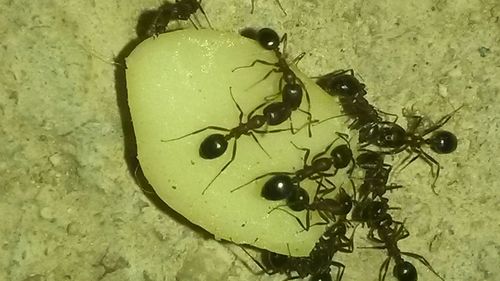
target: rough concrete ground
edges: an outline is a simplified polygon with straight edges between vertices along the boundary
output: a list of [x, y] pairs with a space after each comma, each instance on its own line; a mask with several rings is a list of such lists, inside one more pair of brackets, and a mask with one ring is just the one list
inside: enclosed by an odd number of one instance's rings
[[[160, 1], [97, 1], [83, 0], [61, 1], [13, 1], [1, 0], [2, 16], [0, 20], [0, 116], [0, 213], [0, 280], [40, 281], [51, 280], [283, 280], [282, 276], [255, 275], [248, 268], [259, 269], [236, 247], [214, 241], [209, 234], [193, 226], [156, 199], [149, 191], [143, 191], [134, 180], [134, 151], [123, 88], [111, 62], [135, 36], [135, 25], [142, 10], [158, 6]], [[255, 13], [250, 15], [250, 0], [241, 1], [204, 0], [204, 7], [215, 29], [235, 32], [245, 26], [270, 26], [289, 35], [288, 52], [293, 55], [305, 50], [306, 54], [299, 67], [312, 76], [343, 68], [354, 68], [368, 86], [369, 100], [385, 111], [400, 113], [401, 108], [413, 105], [434, 120], [460, 106], [465, 105], [445, 127], [459, 135], [460, 143], [456, 153], [436, 156], [444, 168], [438, 183], [439, 197], [431, 193], [428, 167], [420, 161], [393, 177], [393, 181], [404, 184], [406, 188], [391, 195], [391, 202], [403, 208], [394, 215], [405, 219], [412, 236], [400, 243], [402, 248], [425, 256], [446, 280], [500, 280], [500, 274], [500, 198], [497, 155], [499, 151], [500, 27], [500, 5], [496, 0], [472, 1], [325, 1], [281, 0], [288, 16], [282, 14], [273, 0], [257, 0]], [[338, 256], [347, 267], [343, 280], [376, 280], [385, 252], [357, 249], [354, 254]], [[415, 261], [421, 280], [439, 280], [422, 265]], [[368, 245], [361, 230], [356, 245]]]

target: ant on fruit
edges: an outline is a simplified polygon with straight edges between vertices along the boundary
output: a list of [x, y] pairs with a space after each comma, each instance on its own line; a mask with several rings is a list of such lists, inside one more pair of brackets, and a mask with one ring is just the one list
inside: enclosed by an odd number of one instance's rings
[[[301, 201], [308, 204], [309, 198], [306, 191], [299, 187], [299, 183], [306, 179], [316, 180], [317, 179], [323, 179], [333, 186], [335, 185], [327, 178], [335, 175], [339, 169], [345, 168], [352, 162], [354, 163], [352, 152], [349, 145], [348, 136], [337, 132], [337, 135], [344, 140], [346, 144], [339, 145], [331, 149], [331, 148], [338, 138], [328, 145], [325, 150], [315, 155], [311, 160], [311, 164], [307, 164], [310, 153], [310, 149], [297, 147], [294, 143], [292, 143], [297, 149], [305, 151], [304, 157], [303, 168], [293, 172], [273, 172], [267, 173], [256, 178], [231, 190], [232, 193], [255, 181], [268, 176], [273, 176], [265, 184], [262, 190], [261, 195], [268, 200], [278, 200], [289, 199], [295, 192], [304, 197]], [[296, 207], [294, 211], [300, 211], [300, 207], [304, 207], [306, 204], [290, 204]], [[326, 172], [333, 167], [335, 168], [335, 172]], [[322, 157], [329, 152], [329, 157]], [[354, 166], [348, 171], [352, 173]]]
[[356, 78], [352, 69], [346, 70], [338, 70], [322, 76], [317, 79], [316, 83], [331, 96], [337, 96], [344, 112], [344, 114], [355, 120], [349, 125], [349, 128], [358, 129], [367, 124], [383, 121], [379, 114], [380, 113], [391, 116], [395, 116], [396, 115], [384, 112], [377, 109], [368, 102], [364, 97], [367, 93], [365, 88], [365, 84], [362, 83]]
[[169, 142], [178, 140], [210, 129], [218, 131], [227, 132], [226, 134], [215, 133], [208, 136], [201, 142], [199, 149], [199, 154], [202, 159], [214, 159], [219, 157], [224, 154], [228, 147], [229, 140], [234, 139], [231, 158], [219, 171], [216, 176], [212, 179], [202, 192], [203, 195], [209, 187], [218, 177], [235, 159], [237, 147], [237, 140], [243, 135], [250, 135], [266, 155], [270, 156], [258, 141], [254, 133], [276, 133], [291, 130], [293, 133], [293, 128], [269, 130], [258, 130], [266, 124], [271, 125], [276, 125], [281, 123], [288, 119], [291, 113], [286, 105], [278, 102], [272, 103], [266, 106], [263, 110], [263, 114], [254, 114], [258, 109], [262, 108], [265, 104], [258, 106], [248, 114], [246, 122], [243, 122], [243, 112], [241, 108], [234, 98], [232, 91], [232, 87], [229, 87], [231, 97], [239, 112], [239, 125], [230, 129], [217, 126], [208, 126], [177, 138], [162, 140], [162, 142]]
[[[286, 11], [284, 9], [279, 0], [275, 0], [276, 3], [279, 7], [285, 16], [287, 15]], [[251, 12], [249, 13], [253, 14], [255, 6], [255, 0], [251, 0], [251, 6], [252, 4]]]
[[[243, 250], [266, 274], [271, 275], [278, 273], [286, 274], [289, 277], [285, 280], [304, 278], [311, 275], [310, 281], [331, 281], [330, 268], [332, 265], [338, 268], [337, 276], [335, 280], [341, 281], [345, 267], [341, 262], [332, 261], [336, 252], [352, 253], [353, 249], [353, 240], [354, 230], [350, 238], [346, 236], [347, 230], [347, 221], [339, 221], [328, 227], [319, 239], [307, 257], [293, 257], [266, 251], [262, 253], [262, 263], [258, 261], [243, 248]], [[291, 276], [295, 272], [298, 276]]]
[[[369, 123], [360, 128], [359, 133], [359, 142], [362, 148], [371, 145], [377, 146], [383, 149], [380, 153], [387, 154], [397, 154], [406, 150], [409, 154], [401, 163], [407, 163], [399, 170], [402, 170], [419, 158], [425, 161], [431, 167], [431, 172], [434, 177], [431, 187], [434, 193], [437, 194], [435, 190], [435, 184], [439, 176], [440, 170], [440, 165], [434, 158], [423, 150], [423, 145], [428, 145], [433, 152], [440, 154], [448, 154], [456, 150], [458, 142], [456, 137], [453, 133], [443, 130], [438, 130], [450, 120], [454, 113], [460, 109], [460, 107], [451, 113], [444, 116], [432, 126], [426, 128], [420, 132], [416, 131], [420, 124], [423, 116], [409, 116], [410, 119], [408, 129], [406, 130], [394, 122], [385, 121]], [[434, 166], [436, 166], [436, 172], [434, 175]], [[409, 161], [413, 154], [417, 154]], [[425, 137], [431, 133], [431, 137]]]
[[150, 36], [157, 36], [162, 33], [166, 32], [168, 24], [173, 20], [181, 20], [185, 21], [189, 20], [197, 30], [199, 28], [194, 22], [191, 17], [191, 15], [195, 14], [198, 10], [202, 13], [206, 20], [210, 28], [214, 29], [213, 28], [206, 14], [201, 5], [201, 0], [176, 0], [175, 3], [166, 2], [159, 7], [155, 10], [149, 11], [147, 16], [155, 15], [150, 26], [148, 30], [145, 31], [145, 35]]
[[[400, 250], [397, 244], [399, 240], [405, 239], [409, 236], [409, 232], [404, 226], [404, 222], [395, 222], [389, 214], [385, 214], [382, 219], [380, 219], [376, 225], [373, 225], [369, 232], [368, 237], [370, 240], [383, 245], [372, 247], [362, 247], [365, 248], [386, 249], [388, 257], [386, 259], [382, 264], [379, 273], [379, 281], [384, 281], [391, 259], [394, 259], [395, 263], [393, 270], [393, 275], [400, 281], [417, 281], [418, 278], [417, 271], [413, 264], [403, 259], [402, 256], [407, 256], [418, 260], [423, 264], [440, 279], [444, 281], [444, 279], [435, 271], [427, 260], [423, 256], [410, 252], [404, 252]], [[377, 236], [375, 235], [375, 231], [377, 232]]]
[[[351, 196], [341, 187], [335, 198], [323, 198], [328, 194], [332, 192], [336, 188], [326, 188], [322, 190], [320, 189], [324, 186], [320, 180], [312, 202], [310, 204], [308, 195], [304, 189], [305, 194], [300, 193], [303, 197], [295, 196], [293, 191], [292, 194], [287, 200], [287, 206], [294, 211], [299, 211], [306, 210], [306, 220], [305, 224], [296, 216], [288, 211], [280, 208], [283, 206], [278, 206], [272, 209], [269, 213], [270, 213], [277, 209], [285, 212], [294, 217], [305, 231], [309, 230], [311, 226], [328, 224], [330, 222], [337, 221], [336, 216], [341, 219], [345, 219], [347, 215], [351, 210], [353, 205]], [[310, 211], [317, 211], [318, 215], [325, 221], [310, 225]], [[298, 188], [296, 189], [303, 190], [302, 188]]]
[[[233, 72], [239, 69], [253, 67], [258, 63], [274, 67], [259, 81], [257, 83], [264, 80], [270, 76], [273, 72], [278, 73], [283, 73], [279, 81], [279, 87], [280, 93], [268, 97], [267, 100], [271, 100], [281, 95], [283, 103], [287, 104], [290, 108], [291, 111], [299, 110], [308, 116], [309, 125], [308, 128], [308, 133], [310, 137], [312, 136], [310, 124], [312, 123], [311, 107], [309, 94], [303, 82], [294, 72], [290, 67], [285, 58], [284, 51], [286, 50], [287, 38], [287, 34], [285, 33], [280, 40], [279, 37], [275, 31], [269, 28], [263, 28], [256, 32], [250, 29], [244, 30], [241, 35], [257, 40], [261, 46], [265, 49], [274, 51], [278, 60], [277, 62], [270, 62], [258, 59], [254, 61], [248, 66], [243, 66], [233, 69]], [[307, 110], [301, 110], [300, 107], [304, 93], [308, 104]], [[302, 53], [292, 60], [292, 64], [297, 64], [306, 54]], [[283, 42], [283, 53], [279, 49], [279, 45]]]

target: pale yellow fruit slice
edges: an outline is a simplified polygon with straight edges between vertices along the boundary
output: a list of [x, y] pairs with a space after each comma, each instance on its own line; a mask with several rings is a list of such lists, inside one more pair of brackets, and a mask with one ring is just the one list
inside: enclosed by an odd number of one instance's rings
[[[323, 232], [324, 226], [313, 227], [308, 231], [303, 231], [295, 218], [280, 210], [268, 212], [284, 202], [267, 201], [260, 196], [261, 188], [268, 178], [257, 181], [235, 192], [229, 192], [234, 188], [264, 173], [276, 171], [294, 171], [303, 167], [303, 151], [297, 150], [290, 142], [311, 149], [311, 157], [323, 150], [330, 143], [337, 138], [336, 132], [347, 132], [344, 117], [331, 120], [312, 127], [313, 137], [309, 139], [306, 128], [294, 136], [289, 131], [272, 134], [256, 134], [260, 143], [272, 157], [267, 156], [250, 136], [243, 136], [237, 140], [237, 148], [235, 160], [214, 182], [202, 196], [202, 191], [230, 158], [234, 141], [230, 141], [228, 149], [221, 157], [211, 160], [202, 159], [199, 155], [199, 145], [205, 137], [218, 131], [208, 130], [176, 141], [166, 142], [162, 141], [181, 136], [210, 125], [232, 128], [238, 125], [239, 113], [230, 95], [229, 86], [245, 115], [264, 101], [265, 97], [278, 92], [280, 73], [273, 73], [266, 79], [259, 82], [272, 66], [257, 64], [253, 67], [232, 71], [237, 67], [248, 65], [257, 59], [273, 62], [277, 61], [275, 54], [260, 47], [257, 42], [235, 34], [204, 30], [182, 30], [168, 33], [145, 41], [138, 46], [126, 60], [128, 97], [135, 132], [140, 163], [146, 177], [160, 197], [172, 208], [194, 223], [204, 228], [218, 238], [242, 244], [250, 244], [279, 253], [300, 256], [307, 255]], [[322, 120], [329, 117], [341, 115], [337, 100], [324, 92], [297, 70], [295, 72], [305, 84], [311, 99], [311, 112], [314, 119]], [[298, 128], [307, 122], [306, 114], [297, 111], [292, 114], [293, 125]], [[345, 181], [345, 171], [340, 171], [334, 180], [339, 185]], [[305, 180], [303, 184], [314, 195], [316, 183]], [[273, 126], [268, 129], [289, 128], [289, 121], [279, 126]], [[301, 108], [307, 111], [307, 102], [304, 96]], [[305, 224], [305, 212], [296, 213]], [[343, 144], [344, 140], [338, 139], [337, 144]], [[346, 189], [351, 187], [344, 183]]]

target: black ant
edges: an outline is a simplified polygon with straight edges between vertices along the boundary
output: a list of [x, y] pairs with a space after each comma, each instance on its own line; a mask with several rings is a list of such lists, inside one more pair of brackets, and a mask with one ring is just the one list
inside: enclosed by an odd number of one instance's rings
[[[431, 171], [434, 176], [432, 187], [433, 192], [437, 194], [435, 190], [435, 184], [439, 176], [440, 170], [440, 165], [436, 160], [422, 149], [422, 145], [428, 145], [433, 152], [440, 154], [448, 154], [456, 150], [458, 142], [456, 136], [452, 133], [448, 131], [438, 129], [448, 122], [448, 121], [458, 109], [444, 116], [434, 125], [427, 128], [421, 132], [415, 132], [423, 118], [420, 116], [412, 116], [413, 119], [408, 130], [406, 130], [394, 122], [383, 121], [366, 124], [359, 131], [359, 142], [363, 148], [369, 145], [374, 145], [384, 149], [381, 153], [388, 154], [396, 154], [406, 150], [410, 154], [400, 163], [407, 163], [401, 169], [403, 169], [419, 158], [425, 161], [431, 167]], [[407, 161], [413, 154], [417, 154], [411, 160]], [[434, 166], [436, 166], [436, 174], [434, 174]], [[426, 138], [424, 137], [432, 133], [430, 137]]]
[[[294, 172], [273, 172], [267, 173], [233, 189], [231, 192], [236, 191], [245, 186], [262, 178], [269, 176], [274, 176], [266, 182], [262, 190], [261, 194], [265, 199], [272, 200], [280, 200], [287, 199], [291, 206], [296, 207], [294, 211], [300, 211], [300, 208], [305, 208], [305, 205], [309, 203], [309, 196], [305, 197], [306, 191], [299, 187], [299, 183], [306, 179], [316, 180], [317, 179], [323, 179], [333, 186], [335, 185], [325, 177], [335, 176], [339, 169], [346, 168], [350, 163], [354, 161], [346, 134], [337, 133], [338, 136], [344, 140], [346, 144], [339, 145], [331, 149], [337, 139], [328, 145], [325, 150], [315, 155], [311, 161], [311, 165], [307, 164], [310, 153], [310, 150], [306, 148], [300, 148], [293, 144], [298, 149], [305, 151], [304, 157], [303, 168]], [[306, 204], [296, 204], [297, 199], [289, 200], [293, 192], [298, 192], [304, 198], [299, 199]], [[327, 171], [333, 167], [336, 169], [333, 173]], [[329, 157], [321, 157], [329, 152]], [[351, 173], [355, 165], [348, 171]]]
[[204, 16], [207, 22], [212, 30], [213, 28], [206, 14], [201, 5], [201, 0], [176, 0], [175, 3], [166, 2], [163, 4], [154, 12], [156, 15], [149, 29], [146, 33], [146, 35], [151, 36], [156, 36], [162, 33], [165, 33], [168, 25], [172, 20], [184, 20], [182, 21], [190, 20], [194, 27], [198, 29], [197, 25], [194, 22], [191, 18], [191, 15], [196, 13], [198, 9]]
[[[285, 16], [287, 15], [286, 11], [284, 9], [281, 4], [279, 0], [275, 0], [275, 1]], [[251, 0], [251, 6], [252, 4], [251, 12], [249, 13], [253, 14], [255, 6], [255, 0]]]
[[[333, 265], [339, 269], [337, 273], [336, 281], [341, 281], [345, 267], [341, 262], [332, 261], [336, 252], [352, 253], [353, 249], [353, 237], [354, 231], [350, 238], [346, 236], [347, 230], [346, 221], [339, 221], [328, 227], [313, 248], [307, 257], [295, 257], [287, 256], [267, 251], [264, 251], [262, 257], [262, 264], [258, 261], [244, 249], [242, 248], [250, 257], [266, 274], [271, 275], [278, 273], [282, 273], [288, 276], [287, 280], [302, 278], [311, 275], [310, 281], [331, 281], [330, 268]], [[298, 276], [291, 276], [295, 272]]]
[[317, 211], [318, 215], [325, 221], [323, 222], [312, 224], [314, 225], [327, 224], [333, 221], [337, 221], [336, 217], [340, 217], [341, 219], [345, 219], [347, 215], [351, 210], [353, 205], [351, 196], [341, 187], [335, 198], [325, 198], [323, 197], [332, 192], [336, 188], [331, 188], [320, 190], [323, 185], [318, 181], [318, 186], [312, 202], [309, 204], [309, 196], [302, 195], [308, 199], [296, 198], [293, 195], [287, 198], [287, 206], [294, 211], [306, 210], [306, 221], [305, 226], [303, 223], [297, 216], [283, 209], [280, 209], [281, 206], [273, 208], [269, 213], [277, 209], [284, 211], [294, 217], [305, 231], [309, 230], [311, 226], [310, 221], [310, 211]]
[[210, 135], [203, 140], [199, 148], [199, 155], [204, 159], [214, 159], [219, 157], [224, 154], [227, 149], [229, 140], [234, 139], [231, 158], [221, 169], [205, 188], [202, 193], [203, 195], [209, 187], [217, 178], [235, 159], [237, 147], [237, 140], [243, 135], [249, 135], [270, 158], [269, 155], [259, 142], [254, 133], [273, 133], [291, 130], [293, 133], [293, 128], [270, 130], [265, 131], [257, 130], [266, 124], [271, 125], [276, 125], [281, 123], [288, 119], [291, 113], [286, 105], [278, 102], [272, 103], [264, 107], [262, 115], [254, 115], [256, 111], [264, 106], [265, 104], [260, 105], [250, 112], [247, 117], [247, 122], [243, 122], [243, 111], [234, 98], [232, 91], [232, 87], [229, 87], [231, 97], [239, 112], [239, 125], [231, 129], [215, 126], [208, 126], [185, 135], [174, 139], [162, 140], [162, 142], [166, 142], [175, 141], [191, 135], [197, 134], [209, 129], [226, 132], [226, 134], [215, 133]]
[[349, 128], [358, 129], [369, 123], [383, 121], [378, 112], [393, 116], [393, 114], [386, 113], [379, 110], [372, 106], [364, 97], [367, 93], [365, 88], [365, 84], [361, 83], [354, 75], [354, 71], [350, 69], [347, 70], [339, 70], [319, 77], [316, 83], [325, 91], [330, 95], [338, 97], [343, 110], [346, 115], [354, 119], [354, 120], [349, 126]]
[[392, 169], [391, 165], [384, 163], [384, 156], [382, 153], [366, 150], [364, 150], [356, 159], [356, 164], [361, 168], [365, 170], [364, 181], [358, 188], [361, 201], [367, 198], [371, 194], [373, 200], [377, 197], [382, 197], [387, 191], [395, 189], [402, 188], [402, 186], [393, 184], [387, 185], [388, 178]]
[[[307, 115], [309, 123], [310, 125], [312, 122], [312, 116], [310, 112], [310, 99], [309, 94], [304, 84], [300, 78], [298, 78], [287, 62], [284, 55], [279, 49], [279, 45], [283, 42], [283, 50], [286, 50], [287, 36], [286, 32], [278, 42], [279, 35], [273, 30], [268, 28], [264, 28], [259, 30], [256, 34], [251, 34], [252, 31], [244, 32], [243, 35], [257, 40], [263, 48], [274, 51], [278, 59], [278, 62], [269, 62], [262, 60], [256, 60], [249, 65], [235, 68], [233, 72], [239, 69], [252, 67], [258, 63], [266, 65], [274, 66], [259, 82], [264, 80], [270, 76], [273, 72], [278, 73], [283, 73], [279, 81], [279, 88], [281, 93], [282, 101], [289, 106], [291, 111], [299, 110]], [[307, 111], [299, 109], [301, 104], [304, 93], [304, 91], [308, 105]], [[291, 61], [294, 65], [303, 58], [306, 53], [302, 53]], [[313, 135], [309, 124], [308, 130], [309, 136]], [[275, 98], [278, 94], [274, 95]]]
[[[382, 243], [383, 245], [369, 248], [383, 249], [387, 250], [388, 257], [382, 264], [379, 273], [379, 281], [384, 281], [391, 259], [394, 259], [395, 263], [393, 270], [393, 275], [400, 281], [416, 281], [418, 278], [417, 271], [413, 264], [407, 261], [402, 258], [403, 255], [417, 259], [439, 278], [444, 281], [444, 279], [435, 271], [427, 260], [423, 256], [409, 252], [403, 252], [399, 249], [397, 244], [399, 240], [405, 239], [409, 236], [409, 232], [404, 226], [404, 222], [395, 222], [390, 215], [386, 214], [377, 224], [371, 228], [368, 237], [371, 240], [378, 243]], [[378, 238], [375, 235], [375, 230], [377, 233]]]

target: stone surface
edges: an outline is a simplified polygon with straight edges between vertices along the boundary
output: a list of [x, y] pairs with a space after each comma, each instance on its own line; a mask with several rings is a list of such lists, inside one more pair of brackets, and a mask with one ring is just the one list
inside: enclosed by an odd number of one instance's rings
[[[243, 263], [255, 271], [259, 270], [239, 248], [212, 240], [210, 235], [193, 226], [162, 203], [146, 187], [133, 180], [136, 164], [122, 71], [109, 63], [115, 55], [127, 56], [129, 49], [124, 47], [135, 38], [135, 27], [141, 11], [158, 5], [158, 1], [129, 2], [77, 0], [69, 2], [49, 0], [45, 1], [2, 1], [0, 56], [2, 67], [0, 74], [0, 189], [2, 193], [0, 201], [0, 280], [282, 280], [283, 276], [254, 275]], [[392, 1], [281, 1], [288, 14], [284, 16], [273, 1], [257, 0], [255, 13], [250, 15], [250, 1], [213, 1], [204, 1], [205, 10], [216, 29], [235, 32], [245, 26], [270, 26], [289, 35], [288, 51], [292, 56], [302, 51], [308, 52], [298, 66], [311, 77], [341, 68], [354, 68], [368, 87], [368, 99], [383, 110], [399, 114], [402, 108], [413, 105], [434, 120], [463, 104], [462, 108], [445, 127], [458, 135], [460, 143], [455, 154], [435, 156], [444, 167], [437, 188], [439, 196], [431, 194], [429, 168], [418, 160], [391, 180], [405, 185], [405, 189], [391, 194], [391, 204], [403, 207], [393, 212], [396, 218], [406, 218], [411, 237], [400, 243], [404, 250], [423, 254], [446, 280], [498, 280], [500, 253], [498, 170], [499, 132], [499, 26], [500, 7], [497, 1], [409, 1], [397, 4]], [[337, 257], [347, 266], [343, 280], [377, 280], [379, 268], [386, 254], [376, 250], [356, 249], [355, 253]], [[415, 261], [421, 280], [439, 280], [422, 265]], [[366, 229], [357, 228], [357, 246], [369, 245], [365, 239]]]

